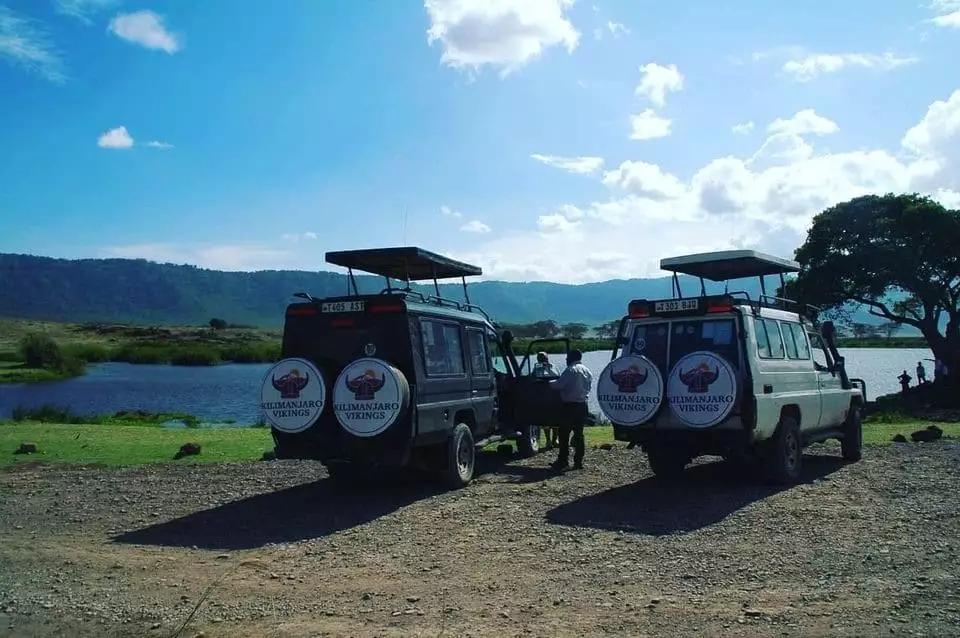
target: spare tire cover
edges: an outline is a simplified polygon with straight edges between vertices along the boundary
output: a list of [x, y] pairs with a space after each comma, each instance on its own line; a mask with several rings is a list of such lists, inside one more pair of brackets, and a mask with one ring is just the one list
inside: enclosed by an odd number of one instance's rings
[[322, 412], [326, 402], [327, 392], [325, 379], [317, 367], [310, 361], [300, 358], [286, 358], [276, 363], [267, 371], [262, 382], [260, 407], [266, 420], [273, 428], [286, 433], [298, 433], [310, 427]]
[[662, 401], [664, 386], [662, 374], [653, 362], [644, 355], [631, 354], [622, 356], [610, 362], [603, 370], [597, 382], [597, 400], [604, 413], [615, 425], [629, 427], [641, 425], [652, 419], [659, 409]]
[[681, 423], [691, 428], [708, 428], [718, 424], [728, 417], [734, 406], [738, 390], [738, 382], [736, 370], [726, 359], [715, 353], [708, 351], [696, 351], [681, 358], [672, 369], [667, 379], [667, 400], [671, 409]]
[[408, 408], [410, 400], [409, 384], [404, 374], [398, 369], [379, 358], [366, 357], [353, 361], [343, 368], [333, 388], [333, 411], [340, 425], [349, 433], [361, 437], [371, 437], [381, 433], [393, 425]]

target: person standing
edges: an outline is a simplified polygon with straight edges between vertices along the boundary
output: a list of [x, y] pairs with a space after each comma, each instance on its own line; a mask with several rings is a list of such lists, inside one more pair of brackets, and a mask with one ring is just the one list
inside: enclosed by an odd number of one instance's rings
[[582, 353], [574, 348], [566, 356], [567, 367], [558, 379], [549, 381], [550, 387], [559, 392], [562, 406], [558, 457], [551, 467], [557, 470], [564, 470], [568, 468], [570, 439], [572, 433], [574, 451], [574, 469], [582, 469], [585, 450], [584, 429], [589, 413], [587, 403], [587, 398], [592, 387], [593, 376], [590, 370], [582, 362]]
[[917, 379], [918, 385], [923, 385], [926, 381], [926, 373], [922, 361], [918, 361], [916, 369]]

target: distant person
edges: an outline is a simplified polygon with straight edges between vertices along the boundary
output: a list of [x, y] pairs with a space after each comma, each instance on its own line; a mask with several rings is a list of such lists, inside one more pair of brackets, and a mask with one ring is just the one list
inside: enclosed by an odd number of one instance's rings
[[559, 377], [555, 367], [550, 361], [546, 352], [541, 351], [536, 354], [536, 363], [533, 369], [533, 375], [538, 378], [555, 378]]
[[904, 394], [908, 391], [910, 383], [912, 379], [907, 373], [908, 372], [904, 369], [902, 373], [898, 378], [901, 385], [902, 391]]
[[916, 369], [917, 379], [918, 385], [923, 385], [926, 381], [926, 373], [922, 361], [918, 361]]
[[575, 451], [574, 460], [574, 469], [581, 469], [585, 452], [584, 429], [589, 413], [587, 403], [587, 398], [592, 387], [593, 374], [582, 362], [582, 352], [573, 348], [566, 357], [567, 367], [558, 379], [549, 381], [551, 387], [559, 392], [562, 403], [559, 448], [558, 457], [551, 467], [556, 470], [564, 470], [568, 468], [570, 437], [572, 432]]

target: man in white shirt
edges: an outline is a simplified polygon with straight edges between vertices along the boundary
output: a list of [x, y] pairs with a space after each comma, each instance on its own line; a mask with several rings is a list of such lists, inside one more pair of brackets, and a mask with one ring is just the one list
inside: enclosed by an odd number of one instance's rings
[[592, 387], [593, 376], [591, 372], [582, 362], [582, 353], [575, 349], [569, 352], [566, 359], [567, 367], [558, 379], [549, 382], [551, 387], [559, 392], [563, 404], [558, 457], [552, 466], [556, 470], [567, 470], [569, 459], [570, 434], [573, 434], [574, 456], [574, 469], [582, 469], [585, 446], [583, 430], [589, 415], [587, 404], [587, 398]]

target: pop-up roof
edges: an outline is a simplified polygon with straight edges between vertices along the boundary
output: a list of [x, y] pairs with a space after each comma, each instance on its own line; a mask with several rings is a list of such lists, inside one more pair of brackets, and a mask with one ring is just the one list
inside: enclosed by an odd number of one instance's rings
[[718, 282], [734, 279], [761, 277], [768, 275], [782, 275], [791, 272], [799, 272], [800, 266], [798, 262], [751, 250], [729, 250], [665, 258], [660, 261], [660, 269]]
[[326, 252], [325, 262], [343, 267], [403, 281], [417, 281], [446, 279], [482, 275], [482, 268], [473, 265], [457, 261], [417, 247], [387, 247], [389, 248], [366, 249]]

